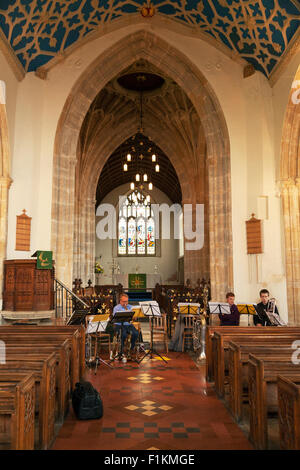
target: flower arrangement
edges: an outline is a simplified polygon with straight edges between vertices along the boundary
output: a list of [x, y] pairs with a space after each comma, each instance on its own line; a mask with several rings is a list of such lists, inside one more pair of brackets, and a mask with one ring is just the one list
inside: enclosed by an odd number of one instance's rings
[[96, 262], [95, 265], [95, 269], [94, 267], [95, 273], [96, 274], [100, 274], [104, 272], [104, 269], [102, 265], [101, 266], [99, 262]]

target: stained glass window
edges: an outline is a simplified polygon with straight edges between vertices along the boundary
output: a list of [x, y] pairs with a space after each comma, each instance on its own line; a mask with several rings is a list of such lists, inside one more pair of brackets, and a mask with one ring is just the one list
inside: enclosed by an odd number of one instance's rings
[[149, 218], [147, 222], [147, 253], [150, 254], [155, 254], [155, 239], [154, 224], [154, 220], [153, 218]]
[[150, 255], [155, 256], [156, 252], [155, 227], [155, 222], [153, 216], [153, 212], [151, 209], [150, 200], [148, 200], [142, 192], [135, 190], [129, 194], [125, 201], [119, 209], [118, 236], [118, 255], [122, 256], [126, 255], [145, 256]]

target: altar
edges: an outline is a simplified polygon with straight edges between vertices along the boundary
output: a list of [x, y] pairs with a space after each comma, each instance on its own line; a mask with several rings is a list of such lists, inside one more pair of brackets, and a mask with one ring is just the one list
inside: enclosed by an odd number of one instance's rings
[[[161, 275], [156, 273], [152, 273], [154, 274], [146, 274], [146, 289], [150, 289], [154, 288], [157, 283], [161, 284]], [[124, 289], [128, 289], [129, 287], [129, 274], [115, 274], [113, 277], [113, 284], [117, 285], [117, 284], [121, 283]]]

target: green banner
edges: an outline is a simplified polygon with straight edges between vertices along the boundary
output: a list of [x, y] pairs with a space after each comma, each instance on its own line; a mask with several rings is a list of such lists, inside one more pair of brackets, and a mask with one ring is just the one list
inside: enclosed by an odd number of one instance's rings
[[146, 274], [128, 274], [128, 288], [131, 290], [145, 290], [146, 288]]
[[52, 251], [37, 251], [37, 269], [52, 269]]

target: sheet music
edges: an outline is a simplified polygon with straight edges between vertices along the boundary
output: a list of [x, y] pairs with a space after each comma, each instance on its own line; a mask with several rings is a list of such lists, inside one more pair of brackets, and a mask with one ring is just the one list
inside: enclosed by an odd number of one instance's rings
[[212, 314], [220, 314], [218, 313], [225, 314], [231, 314], [230, 307], [230, 305], [226, 302], [208, 302], [209, 308], [209, 312]]
[[266, 313], [270, 320], [272, 324], [272, 325], [283, 326], [287, 326], [287, 325], [280, 317], [277, 313], [270, 312], [266, 312]]
[[101, 332], [105, 332], [108, 322], [108, 321], [99, 322], [90, 320], [88, 324], [86, 332], [87, 334]]
[[197, 314], [199, 313], [200, 305], [199, 303], [181, 302], [180, 301], [177, 305], [179, 309], [179, 313], [186, 314]]
[[155, 304], [151, 302], [156, 302], [154, 301], [150, 302], [140, 302], [142, 311], [145, 316], [154, 316], [161, 317], [160, 307], [159, 306], [157, 302]]

